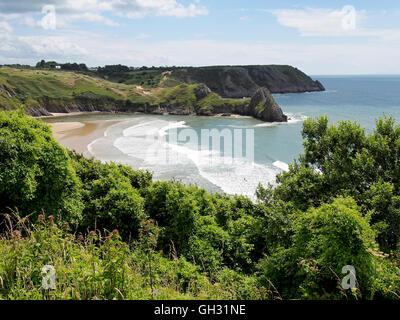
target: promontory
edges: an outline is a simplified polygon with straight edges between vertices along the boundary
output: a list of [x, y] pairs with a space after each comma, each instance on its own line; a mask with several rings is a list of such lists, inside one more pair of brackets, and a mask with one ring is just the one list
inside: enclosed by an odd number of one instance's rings
[[12, 110], [23, 106], [25, 112], [33, 116], [41, 116], [59, 112], [95, 111], [110, 112], [197, 115], [235, 114], [252, 116], [261, 120], [271, 122], [285, 122], [287, 119], [271, 94], [278, 93], [296, 93], [325, 90], [321, 83], [312, 79], [296, 68], [284, 65], [228, 66], [194, 67], [144, 67], [136, 68], [119, 65], [91, 68], [87, 68], [85, 64], [68, 63], [62, 64], [52, 61], [47, 62], [43, 60], [34, 67], [21, 65], [0, 66], [0, 109]]

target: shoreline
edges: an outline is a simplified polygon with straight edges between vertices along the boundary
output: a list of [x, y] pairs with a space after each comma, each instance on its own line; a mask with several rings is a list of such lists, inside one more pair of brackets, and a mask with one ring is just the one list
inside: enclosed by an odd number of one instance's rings
[[[63, 117], [82, 115], [99, 114], [130, 114], [151, 115], [177, 115], [177, 114], [169, 113], [165, 113], [161, 114], [157, 113], [133, 112], [134, 113], [124, 112], [117, 112], [95, 111], [83, 111], [85, 112], [53, 113], [49, 113], [52, 115], [46, 116], [33, 116], [33, 118], [38, 119], [49, 119]], [[216, 117], [221, 118], [255, 118], [249, 115], [244, 115], [232, 113], [221, 113], [209, 115], [203, 115], [192, 113], [194, 114], [178, 114], [183, 116], [189, 115], [194, 116]]]
[[93, 156], [88, 149], [88, 145], [97, 139], [102, 138], [109, 127], [122, 121], [118, 120], [111, 120], [107, 121], [101, 120], [99, 121], [85, 121], [63, 122], [48, 123], [52, 130], [53, 136], [63, 147], [77, 152], [88, 158], [93, 157]]
[[[85, 121], [81, 121], [71, 118], [71, 121], [47, 122], [47, 124], [51, 127], [53, 136], [62, 146], [81, 154], [86, 157], [94, 157], [87, 148], [91, 143], [97, 139], [102, 138], [109, 127], [124, 120], [105, 120]], [[111, 114], [108, 112], [93, 111], [89, 112], [52, 113], [48, 116], [33, 117], [39, 119], [54, 119], [63, 117], [67, 118], [79, 115], [104, 114]], [[217, 118], [251, 118], [253, 117], [244, 115], [225, 113], [220, 113], [218, 114], [204, 117]], [[138, 114], [149, 115], [146, 113], [134, 113]], [[130, 113], [117, 113], [120, 114], [132, 114]]]
[[50, 113], [50, 116], [33, 116], [33, 118], [38, 119], [45, 119], [62, 117], [73, 116], [79, 115], [96, 113], [100, 113], [100, 111], [92, 111], [90, 112], [78, 112], [54, 113]]

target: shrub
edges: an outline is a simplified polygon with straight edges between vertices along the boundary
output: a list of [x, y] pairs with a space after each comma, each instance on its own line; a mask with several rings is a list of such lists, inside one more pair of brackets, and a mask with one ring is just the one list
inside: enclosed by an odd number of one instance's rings
[[145, 218], [146, 216], [143, 210], [144, 201], [137, 190], [132, 187], [129, 179], [121, 174], [117, 168], [111, 168], [103, 175], [98, 179], [92, 181], [86, 193], [86, 199], [84, 211], [84, 220], [80, 228], [87, 228], [112, 229], [117, 228], [123, 236], [127, 237], [131, 236], [135, 237], [137, 236], [141, 220]]
[[274, 253], [263, 260], [260, 265], [262, 276], [264, 282], [268, 279], [286, 296], [290, 298], [298, 297], [309, 298], [325, 297], [330, 298], [340, 298], [341, 294], [340, 288], [342, 267], [349, 265], [355, 266], [359, 293], [366, 295], [371, 291], [374, 271], [374, 257], [372, 253], [377, 249], [374, 239], [374, 234], [367, 221], [361, 214], [354, 200], [350, 198], [337, 198], [330, 204], [324, 204], [320, 208], [312, 209], [300, 215], [295, 225], [295, 232], [293, 238], [293, 246], [287, 249], [279, 249]]
[[23, 114], [21, 110], [14, 112], [0, 112], [0, 211], [5, 212], [9, 208], [17, 208], [26, 214], [45, 212], [76, 222], [81, 219], [82, 206], [81, 197], [81, 185], [66, 150], [55, 141], [48, 126]]

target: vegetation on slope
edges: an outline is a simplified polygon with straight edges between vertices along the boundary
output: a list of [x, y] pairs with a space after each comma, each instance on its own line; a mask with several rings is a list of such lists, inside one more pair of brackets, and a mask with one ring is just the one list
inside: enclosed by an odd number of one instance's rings
[[170, 78], [187, 83], [205, 83], [210, 89], [223, 97], [235, 98], [250, 97], [261, 87], [265, 87], [272, 93], [282, 93], [314, 91], [321, 91], [325, 90], [321, 83], [313, 80], [299, 69], [286, 65], [250, 65], [246, 66], [218, 66], [177, 68], [172, 71]]
[[[0, 297], [6, 299], [46, 298], [69, 299], [203, 298], [228, 299], [395, 299], [400, 297], [399, 240], [399, 197], [398, 184], [400, 128], [390, 117], [378, 120], [375, 132], [367, 135], [356, 123], [342, 122], [337, 126], [328, 126], [326, 118], [305, 121], [303, 130], [305, 151], [286, 173], [278, 175], [278, 187], [258, 188], [258, 202], [254, 203], [244, 196], [213, 195], [195, 186], [186, 186], [174, 181], [153, 182], [149, 172], [135, 171], [123, 165], [101, 163], [64, 150], [52, 137], [50, 129], [42, 122], [30, 118], [20, 112], [0, 112], [0, 200], [0, 212], [8, 214], [1, 217], [3, 237], [0, 241]], [[49, 292], [42, 290], [40, 270], [47, 263], [57, 268], [57, 288]], [[344, 290], [341, 285], [344, 265], [352, 265], [356, 268], [357, 286], [354, 290]], [[12, 215], [18, 213], [22, 217], [12, 224]]]
[[[144, 224], [139, 238], [129, 245], [122, 241], [118, 230], [103, 233], [98, 230], [91, 230], [86, 236], [73, 234], [69, 223], [56, 223], [53, 216], [39, 215], [37, 223], [33, 225], [26, 219], [20, 219], [16, 213], [7, 216], [8, 231], [0, 240], [0, 272], [2, 279], [0, 290], [0, 299], [11, 299], [16, 300], [31, 299], [63, 300], [72, 299], [133, 299], [138, 300], [165, 299], [261, 299], [265, 293], [257, 290], [255, 278], [247, 277], [226, 269], [220, 272], [214, 283], [195, 266], [182, 257], [175, 256], [170, 259], [155, 251], [153, 244], [157, 238], [156, 227], [150, 222]], [[49, 264], [55, 268], [55, 288], [51, 290], [42, 290], [42, 267]]]
[[[69, 63], [59, 64], [54, 61], [41, 60], [35, 67], [17, 65], [2, 67], [0, 71], [0, 108], [8, 110], [17, 109], [22, 103], [26, 108], [28, 113], [35, 116], [46, 115], [50, 112], [92, 111], [134, 112], [212, 115], [218, 113], [236, 113], [244, 115], [254, 114], [248, 108], [249, 100], [242, 97], [251, 97], [260, 87], [267, 87], [271, 93], [316, 91], [324, 90], [323, 86], [296, 68], [278, 65], [260, 66], [224, 66], [202, 67], [146, 67], [136, 68], [119, 65], [111, 65], [95, 68], [87, 68], [86, 64]], [[204, 84], [212, 90], [209, 96], [193, 99], [193, 91]], [[240, 98], [241, 100], [228, 99], [230, 98]]]
[[202, 113], [203, 109], [211, 113], [217, 113], [221, 105], [232, 112], [236, 110], [236, 105], [241, 107], [237, 109], [245, 112], [249, 101], [245, 100], [238, 101], [231, 99], [223, 99], [214, 93], [212, 99], [196, 99], [195, 90], [200, 84], [181, 84], [171, 87], [144, 88], [139, 85], [117, 83], [80, 73], [66, 71], [18, 69], [2, 68], [0, 72], [0, 108], [8, 110], [17, 109], [22, 103], [30, 114], [39, 115], [47, 112], [90, 111], [96, 110], [103, 111], [160, 113], [166, 112], [186, 114], [191, 113]]

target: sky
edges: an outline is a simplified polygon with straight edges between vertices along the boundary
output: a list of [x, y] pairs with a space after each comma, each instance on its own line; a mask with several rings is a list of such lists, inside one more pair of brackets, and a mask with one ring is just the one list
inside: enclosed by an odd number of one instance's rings
[[336, 0], [324, 1], [318, 0], [280, 1], [258, 0], [56, 0], [0, 0], [0, 64], [20, 63], [33, 65], [41, 59], [54, 60], [61, 63], [70, 62], [85, 63], [89, 66], [102, 66], [108, 64], [122, 64], [130, 66], [180, 66], [282, 64], [292, 65], [311, 75], [338, 74], [400, 74], [400, 2], [396, 0]]

